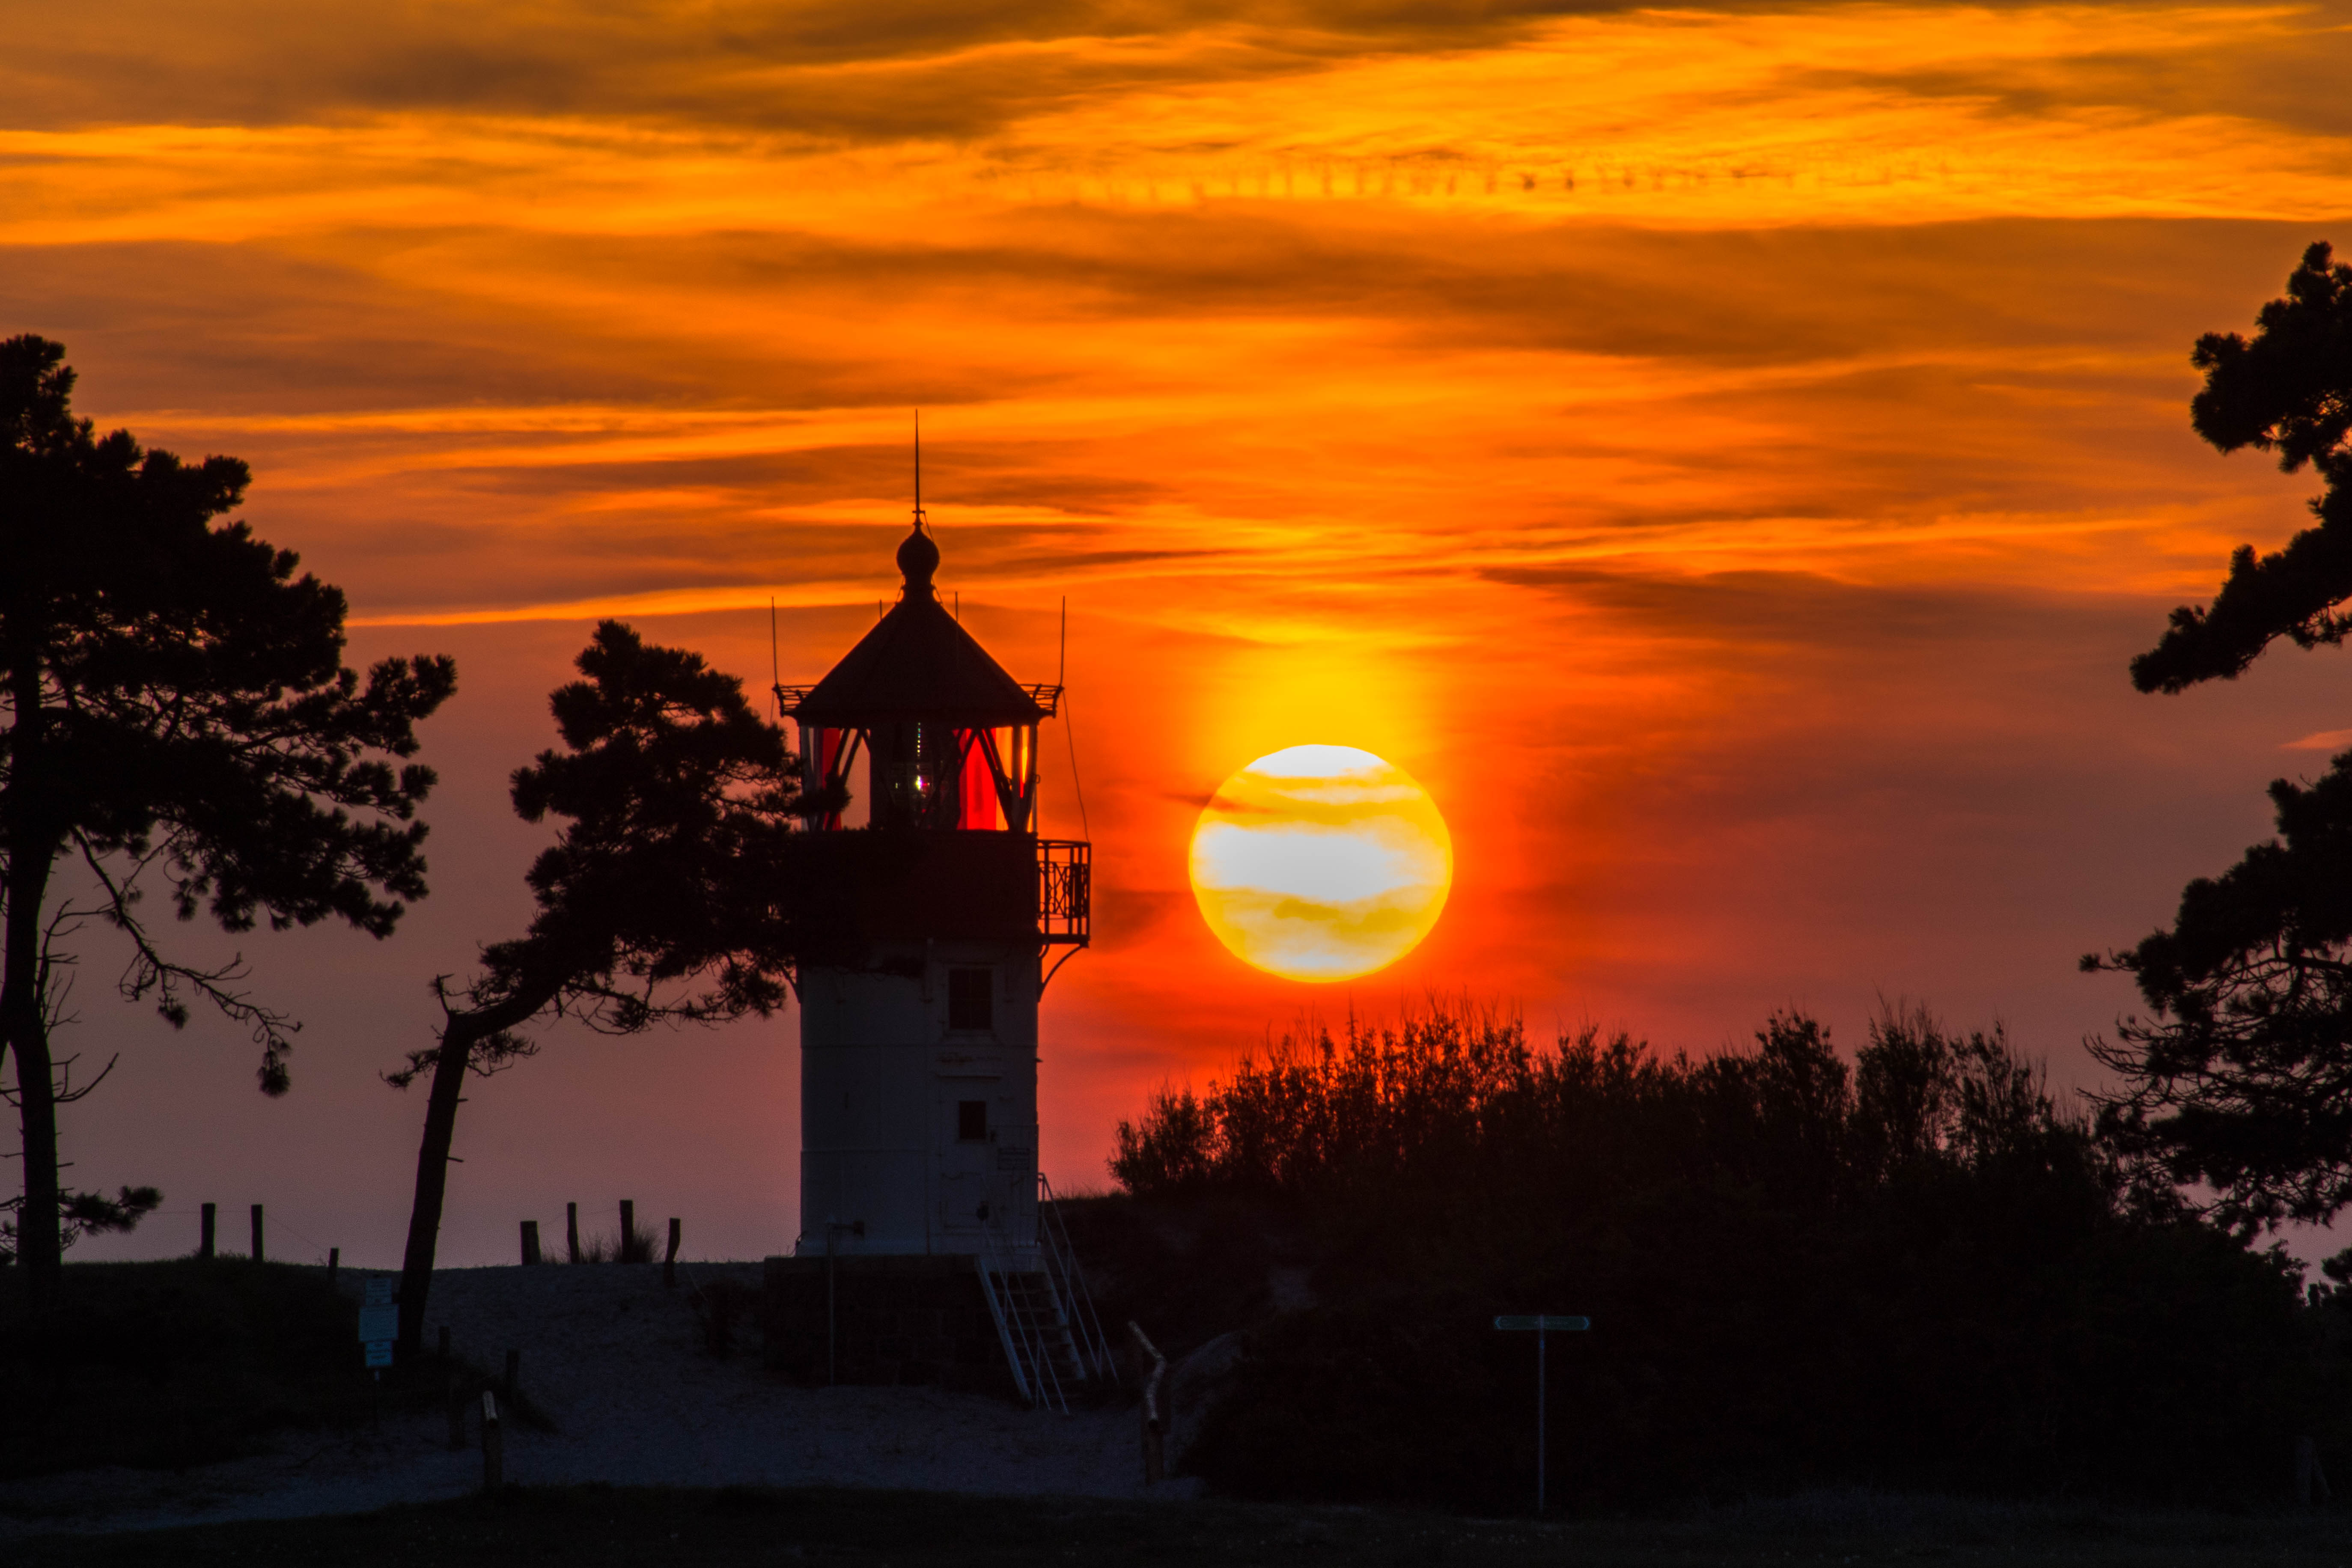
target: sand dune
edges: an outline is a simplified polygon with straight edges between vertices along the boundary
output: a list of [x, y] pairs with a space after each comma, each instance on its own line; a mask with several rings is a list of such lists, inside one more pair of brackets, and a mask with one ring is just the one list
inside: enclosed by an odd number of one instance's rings
[[[509, 1348], [520, 1350], [525, 1395], [554, 1423], [552, 1433], [513, 1422], [506, 1431], [506, 1474], [524, 1485], [831, 1485], [1008, 1494], [1131, 1496], [1141, 1494], [1136, 1411], [1122, 1406], [1063, 1415], [1030, 1411], [1004, 1400], [919, 1388], [798, 1388], [762, 1371], [753, 1344], [721, 1361], [702, 1352], [691, 1300], [696, 1285], [728, 1278], [756, 1286], [759, 1264], [681, 1266], [681, 1286], [665, 1290], [658, 1266], [485, 1268], [437, 1273], [427, 1315], [427, 1342], [446, 1323], [457, 1356], [495, 1370]], [[478, 1428], [465, 1451], [451, 1451], [443, 1416], [386, 1415], [379, 1427], [284, 1436], [268, 1454], [173, 1473], [114, 1468], [0, 1484], [0, 1540], [61, 1529], [140, 1529], [209, 1521], [336, 1513], [459, 1495], [481, 1484]], [[1154, 1489], [1158, 1494], [1189, 1495], [1189, 1481]]]

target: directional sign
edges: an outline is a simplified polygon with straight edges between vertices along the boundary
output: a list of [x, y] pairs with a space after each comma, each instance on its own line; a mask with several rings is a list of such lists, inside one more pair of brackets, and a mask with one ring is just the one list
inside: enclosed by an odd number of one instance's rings
[[359, 1312], [358, 1337], [364, 1346], [366, 1368], [378, 1369], [393, 1364], [393, 1346], [398, 1333], [398, 1307], [394, 1301], [393, 1279], [387, 1276], [367, 1278], [364, 1283], [364, 1302]]
[[1536, 1513], [1540, 1518], [1545, 1508], [1546, 1450], [1545, 1334], [1553, 1331], [1582, 1331], [1591, 1328], [1589, 1317], [1570, 1315], [1497, 1315], [1493, 1321], [1495, 1330], [1509, 1331], [1531, 1331], [1537, 1333], [1537, 1461]]

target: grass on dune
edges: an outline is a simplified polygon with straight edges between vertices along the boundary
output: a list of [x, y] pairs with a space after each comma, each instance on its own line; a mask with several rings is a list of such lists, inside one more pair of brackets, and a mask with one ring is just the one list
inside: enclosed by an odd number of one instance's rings
[[[179, 1469], [253, 1452], [277, 1432], [350, 1426], [382, 1410], [436, 1410], [446, 1396], [451, 1368], [428, 1355], [375, 1383], [363, 1367], [354, 1299], [329, 1285], [321, 1268], [228, 1257], [131, 1263], [75, 1263], [63, 1270], [63, 1311], [37, 1324], [24, 1311], [22, 1270], [0, 1268], [0, 1480], [109, 1465]], [[461, 1363], [454, 1370], [478, 1388], [485, 1374]]]

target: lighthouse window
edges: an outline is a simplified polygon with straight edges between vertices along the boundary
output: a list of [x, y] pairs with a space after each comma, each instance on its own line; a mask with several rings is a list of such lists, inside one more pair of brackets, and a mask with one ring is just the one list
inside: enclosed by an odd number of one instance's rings
[[982, 967], [958, 967], [949, 971], [949, 1028], [961, 1031], [986, 1031], [993, 1028], [993, 970]]
[[985, 1142], [988, 1139], [987, 1102], [983, 1100], [962, 1100], [958, 1105], [958, 1141], [971, 1142]]

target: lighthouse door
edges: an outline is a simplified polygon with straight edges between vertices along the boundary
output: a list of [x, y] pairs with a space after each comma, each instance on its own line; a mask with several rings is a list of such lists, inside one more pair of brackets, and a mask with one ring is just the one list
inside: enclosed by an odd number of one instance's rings
[[1000, 1129], [997, 1093], [1003, 1072], [1001, 1052], [950, 1049], [940, 1054], [934, 1122], [934, 1187], [938, 1202], [938, 1223], [946, 1252], [978, 1251], [988, 1236], [1003, 1233], [1007, 1216], [1000, 1212], [1003, 1200], [995, 1177], [994, 1147]]

